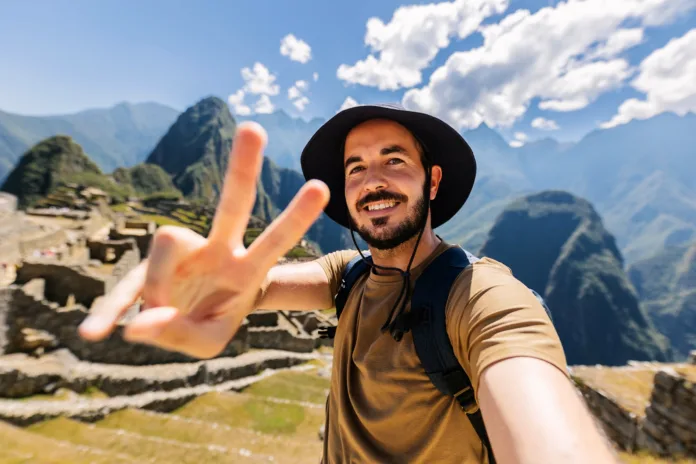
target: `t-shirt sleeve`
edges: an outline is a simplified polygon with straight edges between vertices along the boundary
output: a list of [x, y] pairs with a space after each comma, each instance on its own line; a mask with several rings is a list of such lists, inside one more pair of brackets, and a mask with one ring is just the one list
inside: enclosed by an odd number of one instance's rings
[[499, 264], [478, 264], [463, 272], [455, 282], [447, 307], [447, 329], [455, 354], [469, 376], [478, 399], [480, 374], [489, 366], [504, 359], [520, 356], [532, 357], [546, 361], [559, 368], [564, 374], [568, 375], [566, 357], [558, 334], [541, 304], [527, 286], [514, 277], [507, 268]]
[[354, 250], [342, 250], [340, 251], [332, 252], [318, 258], [316, 262], [320, 265], [326, 274], [329, 281], [330, 295], [333, 297], [336, 293], [341, 280], [344, 269], [351, 259], [358, 255], [358, 251]]

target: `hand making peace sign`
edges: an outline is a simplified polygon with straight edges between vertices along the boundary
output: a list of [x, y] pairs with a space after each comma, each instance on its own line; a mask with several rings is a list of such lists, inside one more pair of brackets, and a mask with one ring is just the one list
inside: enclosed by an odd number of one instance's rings
[[261, 286], [270, 268], [299, 241], [322, 212], [329, 200], [329, 191], [324, 183], [314, 180], [307, 182], [280, 216], [246, 249], [243, 240], [254, 203], [267, 135], [259, 124], [247, 122], [239, 125], [231, 153], [222, 194], [208, 239], [184, 227], [164, 226], [158, 229], [153, 239], [148, 257], [122, 279], [97, 305], [79, 329], [80, 335], [87, 340], [98, 341], [108, 336], [127, 309], [142, 295], [145, 309], [124, 328], [125, 339], [150, 344], [200, 358], [214, 357], [222, 351], [254, 307]]

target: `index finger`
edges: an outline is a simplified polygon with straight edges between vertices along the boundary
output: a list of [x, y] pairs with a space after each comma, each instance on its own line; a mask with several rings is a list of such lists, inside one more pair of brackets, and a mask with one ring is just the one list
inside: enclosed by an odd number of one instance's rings
[[141, 294], [144, 286], [147, 271], [148, 261], [144, 260], [117, 283], [115, 287], [96, 304], [88, 316], [78, 327], [79, 334], [85, 339], [93, 341], [101, 340], [109, 335], [118, 321], [137, 300]]
[[252, 122], [244, 122], [238, 126], [230, 156], [223, 187], [209, 236], [210, 241], [229, 244], [235, 248], [243, 243], [243, 238], [254, 204], [256, 196], [256, 188], [263, 160], [262, 152], [266, 144], [267, 138], [266, 132], [259, 124]]

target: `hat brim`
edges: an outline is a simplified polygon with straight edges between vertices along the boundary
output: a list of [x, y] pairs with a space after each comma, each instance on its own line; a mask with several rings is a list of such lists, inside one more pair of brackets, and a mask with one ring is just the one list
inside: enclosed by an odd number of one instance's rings
[[349, 132], [360, 123], [373, 119], [387, 119], [397, 122], [409, 130], [425, 145], [431, 164], [440, 166], [442, 170], [442, 177], [436, 198], [431, 201], [431, 223], [433, 228], [440, 226], [453, 217], [466, 202], [474, 185], [476, 174], [476, 162], [470, 146], [456, 130], [442, 120], [424, 113], [412, 111], [389, 105], [361, 105], [341, 111], [329, 120], [317, 131], [304, 148], [301, 157], [301, 166], [306, 180], [317, 179], [326, 183], [332, 194], [324, 212], [333, 220], [344, 227], [350, 227], [349, 213], [345, 198], [345, 182], [343, 161], [344, 143]]

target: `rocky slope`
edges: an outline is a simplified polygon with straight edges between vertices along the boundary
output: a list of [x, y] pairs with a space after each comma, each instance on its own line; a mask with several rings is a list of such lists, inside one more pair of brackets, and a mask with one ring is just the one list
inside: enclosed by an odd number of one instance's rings
[[623, 269], [623, 260], [612, 235], [605, 230], [601, 219], [590, 203], [563, 191], [546, 191], [522, 198], [508, 206], [496, 221], [480, 253], [506, 263], [521, 281], [541, 294], [551, 309], [556, 327], [563, 343], [569, 364], [596, 364], [619, 365], [631, 360], [669, 360], [672, 356], [667, 340], [658, 332], [640, 304], [634, 290]]
[[660, 252], [648, 259], [637, 262], [629, 268], [628, 274], [648, 312], [661, 332], [668, 336], [679, 357], [684, 359], [690, 351], [696, 349], [696, 240], [692, 244], [672, 247]]

